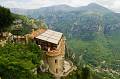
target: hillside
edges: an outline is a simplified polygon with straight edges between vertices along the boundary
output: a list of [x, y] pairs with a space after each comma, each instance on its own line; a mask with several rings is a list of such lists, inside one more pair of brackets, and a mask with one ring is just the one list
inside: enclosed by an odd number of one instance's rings
[[[99, 31], [102, 25], [103, 30], [102, 28], [102, 30], [105, 34], [109, 34], [111, 30], [112, 31], [113, 31], [120, 28], [120, 26], [119, 28], [120, 22], [119, 24], [120, 20], [119, 19], [120, 15], [111, 11], [108, 9], [94, 3], [90, 4], [88, 6], [78, 7], [77, 8], [68, 6], [66, 5], [62, 5], [47, 7], [42, 8], [38, 9], [29, 10], [15, 9], [11, 9], [11, 11], [17, 13], [30, 16], [31, 17], [39, 19], [43, 19], [48, 25], [49, 26], [51, 26], [48, 28], [52, 28], [59, 31], [65, 32], [69, 32], [69, 38], [72, 35], [77, 37], [81, 37], [84, 35], [80, 33], [82, 32], [83, 34], [83, 31], [87, 32], [89, 31], [90, 35], [93, 31], [95, 32]], [[63, 27], [65, 29], [60, 29]], [[80, 35], [75, 35], [75, 34], [79, 34]], [[76, 32], [78, 33], [75, 33]]]
[[[47, 78], [52, 79], [53, 77], [48, 73], [42, 73], [37, 75], [35, 74], [37, 71], [37, 67], [41, 64], [42, 56], [42, 50], [36, 44], [36, 43], [29, 41], [29, 43], [16, 42], [14, 37], [15, 35], [20, 36], [24, 36], [26, 34], [30, 33], [34, 27], [35, 30], [41, 26], [44, 27], [44, 23], [43, 23], [32, 18], [28, 18], [27, 16], [24, 16], [16, 14], [11, 13], [9, 9], [0, 6], [0, 79], [49, 79]], [[13, 40], [12, 38], [13, 36]]]
[[[82, 67], [84, 65], [88, 65], [88, 64], [100, 75], [95, 76], [94, 79], [99, 78], [99, 79], [103, 79], [103, 77], [106, 77], [106, 79], [117, 79], [119, 78], [120, 70], [119, 59], [120, 61], [120, 41], [119, 43], [120, 37], [120, 14], [116, 13], [115, 13], [104, 7], [103, 7], [100, 5], [92, 3], [87, 6], [79, 7], [76, 8], [65, 5], [54, 6], [50, 7], [46, 7], [38, 9], [29, 10], [11, 9], [11, 11], [17, 13], [29, 16], [37, 19], [44, 20], [50, 28], [64, 33], [67, 38], [67, 48], [66, 52], [69, 52], [69, 56], [68, 54], [67, 57], [71, 58], [78, 67]], [[113, 72], [117, 72], [118, 73], [113, 73]]]

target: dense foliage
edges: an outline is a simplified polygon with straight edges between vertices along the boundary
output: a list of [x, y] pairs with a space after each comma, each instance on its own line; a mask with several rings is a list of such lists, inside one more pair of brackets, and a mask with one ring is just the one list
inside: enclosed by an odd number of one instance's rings
[[30, 17], [19, 15], [15, 14], [13, 15], [15, 19], [13, 24], [12, 25], [10, 30], [12, 34], [17, 35], [23, 35], [28, 34], [32, 32], [32, 29], [36, 30], [37, 29], [40, 27], [45, 28], [47, 28], [47, 25], [41, 20], [37, 20], [32, 18], [28, 18]]
[[6, 46], [0, 48], [0, 75], [2, 78], [3, 79], [33, 79], [33, 77], [34, 77], [32, 72], [30, 71], [33, 69], [37, 67], [37, 65], [40, 65], [40, 61], [42, 56], [41, 57], [42, 53], [41, 50], [39, 48], [36, 44], [32, 43], [26, 45], [24, 44], [13, 44], [9, 43], [5, 45]]
[[9, 9], [5, 8], [0, 6], [0, 32], [4, 31], [5, 29], [11, 25], [14, 18], [13, 18], [12, 14]]

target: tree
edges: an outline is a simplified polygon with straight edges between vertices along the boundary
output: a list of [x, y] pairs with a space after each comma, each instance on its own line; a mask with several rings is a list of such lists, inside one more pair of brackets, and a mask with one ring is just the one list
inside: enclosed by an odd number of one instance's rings
[[0, 75], [2, 79], [37, 79], [34, 77], [38, 77], [32, 72], [32, 69], [36, 68], [38, 64], [39, 66], [40, 64], [40, 62], [42, 55], [41, 56], [42, 53], [40, 49], [37, 45], [33, 43], [25, 44], [14, 44], [8, 43], [10, 44], [6, 44], [4, 47], [0, 47]]
[[0, 32], [4, 31], [5, 29], [11, 25], [14, 18], [13, 19], [12, 14], [9, 9], [5, 8], [0, 6]]

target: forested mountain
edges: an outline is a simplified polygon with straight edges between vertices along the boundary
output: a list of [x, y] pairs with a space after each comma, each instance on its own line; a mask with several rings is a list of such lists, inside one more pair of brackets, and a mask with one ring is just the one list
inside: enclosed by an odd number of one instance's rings
[[[29, 10], [15, 9], [11, 9], [11, 11], [17, 13], [27, 15], [34, 18], [41, 19], [42, 19], [48, 24], [49, 28], [51, 28], [59, 31], [66, 32], [68, 32], [64, 34], [67, 34], [68, 37], [75, 37], [79, 38], [80, 37], [84, 39], [85, 38], [90, 39], [94, 37], [93, 31], [94, 32], [102, 31], [106, 34], [108, 34], [111, 32], [109, 31], [114, 31], [120, 28], [120, 15], [111, 11], [110, 10], [99, 5], [94, 3], [93, 3], [86, 6], [80, 7], [74, 8], [76, 7], [71, 7], [66, 5], [62, 5], [47, 7], [42, 8], [38, 9]], [[65, 29], [60, 29], [63, 28]], [[90, 37], [88, 36], [91, 35]]]
[[[84, 66], [84, 65], [88, 65], [91, 66], [96, 73], [97, 74], [93, 76], [93, 79], [119, 79], [120, 77], [120, 41], [119, 43], [120, 37], [120, 14], [118, 13], [113, 12], [110, 10], [100, 5], [93, 3], [87, 6], [79, 7], [71, 7], [67, 5], [62, 5], [47, 7], [42, 8], [38, 9], [27, 10], [19, 9], [11, 9], [12, 12], [29, 16], [37, 19], [44, 20], [50, 28], [64, 33], [67, 38], [67, 44], [66, 51], [67, 55], [66, 56], [71, 59], [78, 68], [78, 69]], [[69, 79], [78, 79], [76, 77], [79, 73], [76, 75], [75, 72], [73, 76], [68, 78]]]

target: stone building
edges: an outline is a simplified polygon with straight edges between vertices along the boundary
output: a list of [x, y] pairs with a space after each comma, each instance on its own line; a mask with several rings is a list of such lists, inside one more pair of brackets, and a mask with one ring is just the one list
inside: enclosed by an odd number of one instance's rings
[[32, 35], [31, 33], [31, 38], [33, 38], [36, 42], [36, 43], [44, 52], [44, 56], [45, 56], [43, 60], [44, 60], [44, 63], [48, 65], [49, 72], [55, 76], [56, 78], [60, 78], [62, 76], [66, 76], [75, 69], [74, 68], [74, 67], [72, 62], [70, 61], [66, 61], [65, 56], [65, 39], [63, 35], [63, 33], [57, 32], [52, 30], [46, 29], [39, 29], [35, 31], [33, 31]]

